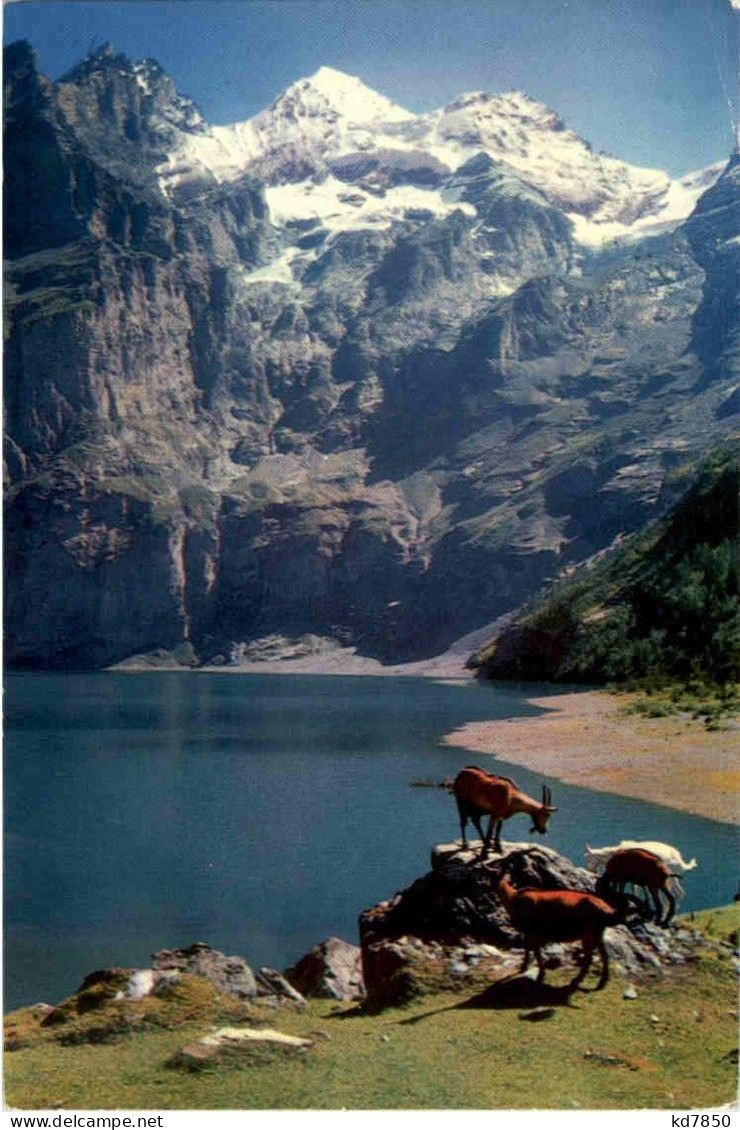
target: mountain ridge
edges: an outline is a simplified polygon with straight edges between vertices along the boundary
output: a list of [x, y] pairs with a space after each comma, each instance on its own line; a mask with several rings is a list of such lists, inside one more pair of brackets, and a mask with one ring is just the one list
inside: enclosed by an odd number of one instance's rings
[[[711, 176], [710, 169], [695, 170], [673, 180], [660, 170], [641, 168], [596, 151], [569, 128], [555, 111], [518, 90], [497, 94], [481, 91], [463, 93], [444, 107], [426, 114], [415, 114], [398, 106], [354, 77], [327, 66], [289, 85], [270, 105], [251, 118], [210, 128], [190, 99], [174, 94], [179, 108], [170, 124], [180, 131], [173, 149], [159, 171], [162, 191], [176, 190], [188, 161], [220, 181], [251, 173], [267, 183], [288, 179], [297, 184], [324, 171], [324, 157], [388, 147], [400, 153], [421, 148], [454, 171], [479, 150], [508, 161], [519, 171], [536, 167], [555, 203], [568, 206], [574, 215], [595, 221], [597, 229], [614, 222], [627, 229], [637, 220], [652, 217], [654, 222], [677, 220], [676, 207], [666, 208], [667, 197], [685, 195], [684, 217], [697, 197], [687, 187], [698, 175]], [[114, 68], [123, 73], [127, 67], [136, 77], [144, 97], [152, 95], [143, 76], [154, 60], [132, 61], [106, 44], [61, 78], [59, 86], [90, 79]], [[539, 133], [563, 153], [545, 155], [536, 140]], [[625, 189], [640, 196], [640, 205], [625, 201]], [[156, 80], [169, 77], [154, 63]]]
[[[182, 136], [211, 144], [210, 134], [164, 73], [103, 51], [91, 72], [54, 85], [38, 73], [29, 48], [15, 46], [6, 56], [6, 561], [7, 659], [18, 666], [105, 665], [151, 649], [189, 645], [201, 661], [238, 654], [243, 642], [271, 634], [316, 635], [389, 662], [421, 658], [516, 607], [547, 575], [588, 556], [665, 507], [667, 471], [728, 433], [737, 414], [737, 247], [731, 234], [738, 173], [731, 162], [701, 199], [690, 222], [591, 248], [578, 240], [574, 219], [535, 176], [478, 149], [453, 171], [406, 137], [404, 150], [380, 145], [332, 156], [305, 178], [312, 145], [281, 147], [266, 181], [247, 171], [221, 181], [211, 168], [174, 159]], [[284, 160], [284, 179], [269, 183]]]

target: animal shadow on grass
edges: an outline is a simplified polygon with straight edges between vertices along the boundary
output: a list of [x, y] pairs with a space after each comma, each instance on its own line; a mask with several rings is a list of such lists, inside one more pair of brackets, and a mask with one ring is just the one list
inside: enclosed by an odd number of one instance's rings
[[474, 1009], [504, 1010], [509, 1009], [531, 1009], [543, 1007], [563, 1007], [578, 1008], [570, 999], [576, 990], [573, 985], [557, 986], [539, 983], [524, 975], [513, 974], [495, 982], [482, 991], [459, 1003], [430, 1011], [398, 1021], [398, 1025], [409, 1025], [447, 1011]]

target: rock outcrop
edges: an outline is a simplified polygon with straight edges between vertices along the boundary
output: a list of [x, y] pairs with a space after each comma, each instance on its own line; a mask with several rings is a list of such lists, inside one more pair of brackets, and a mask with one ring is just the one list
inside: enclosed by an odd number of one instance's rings
[[[367, 1005], [372, 1008], [403, 1002], [421, 993], [456, 988], [473, 974], [495, 980], [516, 971], [521, 961], [521, 938], [511, 925], [506, 910], [493, 890], [475, 848], [464, 852], [454, 845], [439, 845], [432, 853], [432, 869], [409, 887], [359, 915], [359, 927]], [[626, 923], [606, 932], [604, 939], [609, 957], [621, 971], [635, 977], [660, 970], [661, 965], [689, 961], [696, 942], [689, 931], [677, 928], [667, 931], [655, 926], [633, 907]], [[490, 854], [488, 862], [497, 864], [515, 886], [594, 892], [595, 876], [551, 849], [526, 844], [507, 844], [502, 855]], [[571, 947], [555, 943], [545, 948], [551, 968], [569, 964]]]
[[[33, 1030], [54, 1030], [54, 1038], [65, 1044], [112, 1043], [148, 1024], [174, 1027], [192, 1022], [193, 1018], [239, 1024], [249, 1021], [264, 1024], [265, 1010], [287, 1009], [300, 1012], [306, 1005], [303, 996], [276, 970], [264, 967], [255, 974], [243, 957], [224, 955], [201, 941], [181, 949], [162, 949], [153, 954], [150, 966], [138, 969], [115, 967], [96, 970], [87, 975], [76, 991], [56, 1005], [40, 1004], [18, 1012], [31, 1018]], [[224, 1039], [206, 1043], [210, 1051], [201, 1049], [193, 1058], [225, 1055], [239, 1044], [240, 1038], [224, 1035]], [[13, 1048], [23, 1046], [27, 1035], [19, 1035], [17, 1024], [11, 1021], [6, 1032], [6, 1047]], [[26, 1020], [20, 1026], [25, 1031]]]

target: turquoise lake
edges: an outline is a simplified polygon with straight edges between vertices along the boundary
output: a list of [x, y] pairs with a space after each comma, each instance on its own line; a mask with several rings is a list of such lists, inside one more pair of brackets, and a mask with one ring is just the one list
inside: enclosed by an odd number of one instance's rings
[[[585, 844], [601, 845], [625, 838], [665, 840], [701, 862], [685, 879], [684, 911], [730, 902], [736, 890], [737, 831], [734, 827], [642, 802], [568, 786], [504, 761], [439, 744], [442, 735], [465, 721], [541, 713], [525, 701], [544, 687], [441, 683], [430, 679], [185, 673], [12, 674], [5, 679], [5, 1010], [42, 1000], [55, 1002], [74, 990], [89, 971], [109, 965], [144, 966], [155, 949], [183, 946], [199, 940], [258, 965], [285, 967], [330, 934], [356, 941], [358, 912], [400, 889], [428, 869], [431, 847], [460, 835], [454, 801], [444, 790], [410, 788], [414, 778], [441, 780], [469, 762], [497, 768], [538, 797], [549, 782], [558, 808], [544, 842], [581, 863]], [[504, 826], [504, 839], [529, 839], [530, 821], [521, 815]]]

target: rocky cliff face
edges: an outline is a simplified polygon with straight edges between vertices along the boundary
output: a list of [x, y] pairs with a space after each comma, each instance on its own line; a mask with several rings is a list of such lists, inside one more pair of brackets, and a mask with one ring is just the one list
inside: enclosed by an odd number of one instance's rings
[[[390, 661], [427, 655], [518, 604], [546, 579], [656, 515], [668, 504], [665, 472], [728, 433], [737, 421], [737, 250], [732, 219], [737, 200], [737, 164], [679, 184], [593, 153], [554, 114], [521, 96], [469, 96], [438, 114], [417, 118], [327, 67], [294, 87], [254, 121], [213, 130], [154, 62], [136, 63], [103, 48], [54, 85], [38, 73], [31, 48], [19, 43], [6, 54], [6, 394], [6, 656], [15, 666], [104, 665], [143, 651], [189, 644], [200, 661], [229, 661], [260, 636], [314, 633]], [[692, 203], [709, 186], [687, 223], [677, 222], [675, 200]]]

